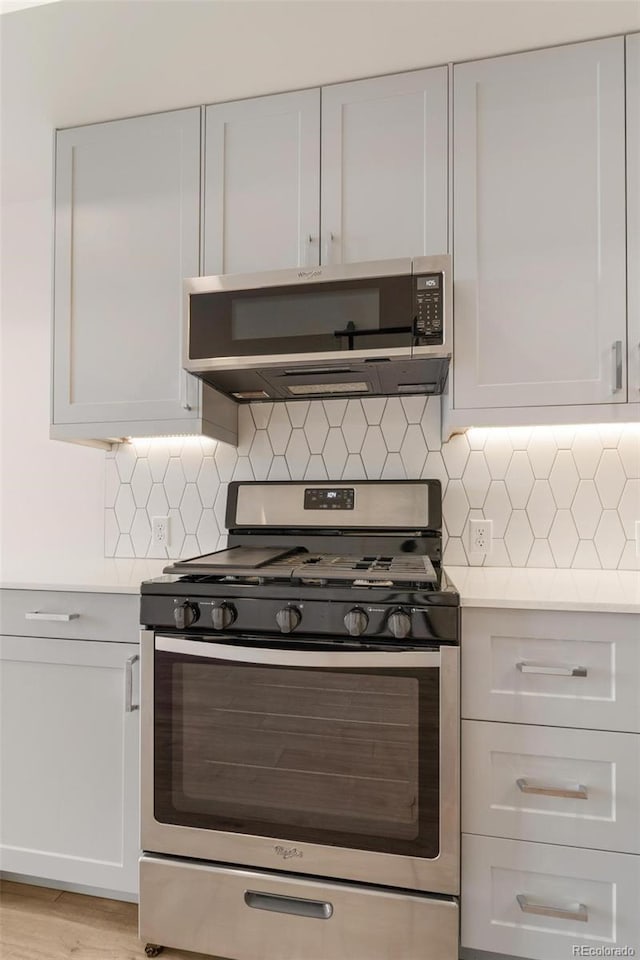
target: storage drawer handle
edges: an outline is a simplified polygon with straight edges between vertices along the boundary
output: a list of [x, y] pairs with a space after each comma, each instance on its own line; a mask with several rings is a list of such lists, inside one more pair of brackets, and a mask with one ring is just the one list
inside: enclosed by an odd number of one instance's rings
[[571, 666], [525, 662], [517, 662], [516, 667], [521, 673], [575, 677], [584, 678], [588, 673], [587, 668], [580, 666]]
[[588, 799], [588, 794], [587, 787], [581, 784], [577, 784], [574, 788], [555, 787], [547, 785], [531, 783], [525, 778], [518, 778], [516, 781], [518, 787], [522, 793], [573, 799]]
[[562, 919], [584, 922], [588, 922], [588, 910], [586, 905], [578, 902], [576, 910], [560, 907], [527, 897], [526, 895], [518, 894], [516, 898], [521, 910], [526, 913]]
[[139, 709], [139, 704], [133, 704], [133, 666], [139, 659], [139, 655], [135, 654], [128, 658], [125, 664], [125, 712], [129, 713]]
[[68, 622], [79, 618], [79, 613], [52, 613], [37, 611], [33, 611], [25, 613], [25, 619], [28, 620], [54, 622]]
[[259, 892], [246, 890], [244, 896], [245, 902], [249, 907], [273, 912], [319, 919], [329, 919], [333, 913], [333, 905], [327, 902]]

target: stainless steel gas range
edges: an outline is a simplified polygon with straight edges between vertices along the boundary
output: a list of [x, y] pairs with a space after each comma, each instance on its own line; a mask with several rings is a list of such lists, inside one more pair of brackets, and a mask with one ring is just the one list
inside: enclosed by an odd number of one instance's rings
[[142, 584], [142, 857], [140, 863], [140, 934], [152, 956], [168, 945], [236, 960], [456, 960], [458, 953], [459, 836], [459, 597], [441, 569], [441, 490], [438, 480], [230, 483], [227, 504], [228, 549], [173, 564], [164, 577]]

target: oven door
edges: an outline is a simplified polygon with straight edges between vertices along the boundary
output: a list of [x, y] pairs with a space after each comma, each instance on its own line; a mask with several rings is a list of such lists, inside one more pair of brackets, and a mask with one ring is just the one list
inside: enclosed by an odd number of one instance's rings
[[358, 650], [296, 642], [195, 638], [147, 633], [143, 634], [143, 847], [147, 851], [453, 894], [458, 892], [459, 767], [458, 712], [458, 649], [451, 646], [433, 650]]

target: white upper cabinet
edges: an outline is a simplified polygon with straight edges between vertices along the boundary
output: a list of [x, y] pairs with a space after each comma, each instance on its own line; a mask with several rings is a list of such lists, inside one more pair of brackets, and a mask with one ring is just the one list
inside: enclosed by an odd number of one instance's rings
[[52, 436], [72, 439], [160, 433], [205, 432], [233, 441], [235, 426], [227, 398], [219, 397], [220, 432], [203, 422], [203, 410], [214, 394], [209, 388], [203, 405], [203, 387], [181, 369], [182, 279], [199, 274], [200, 190], [200, 108], [195, 108], [59, 131], [57, 136], [56, 179], [54, 375]]
[[310, 90], [210, 106], [206, 110], [205, 224], [205, 274], [235, 273], [447, 253], [447, 68], [441, 67]]
[[346, 263], [390, 258], [441, 254], [448, 251], [447, 220], [447, 135], [448, 129], [447, 68], [430, 69], [330, 86], [322, 89], [322, 146], [321, 257], [323, 263]]
[[320, 91], [309, 90], [209, 106], [206, 110], [205, 226], [205, 275], [247, 272], [319, 265]]
[[617, 37], [454, 66], [454, 193], [455, 355], [454, 408], [482, 408], [624, 403], [627, 398], [627, 344], [626, 339], [624, 38]]
[[628, 263], [629, 399], [631, 401], [640, 401], [640, 33], [626, 37], [627, 103], [627, 133]]

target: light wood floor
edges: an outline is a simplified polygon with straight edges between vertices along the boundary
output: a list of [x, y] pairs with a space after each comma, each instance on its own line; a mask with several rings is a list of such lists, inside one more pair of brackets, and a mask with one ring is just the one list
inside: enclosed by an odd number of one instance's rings
[[[137, 908], [135, 904], [93, 897], [42, 887], [0, 880], [0, 960], [146, 960], [144, 945], [137, 937]], [[161, 954], [162, 960], [204, 960], [203, 955], [168, 949]]]

